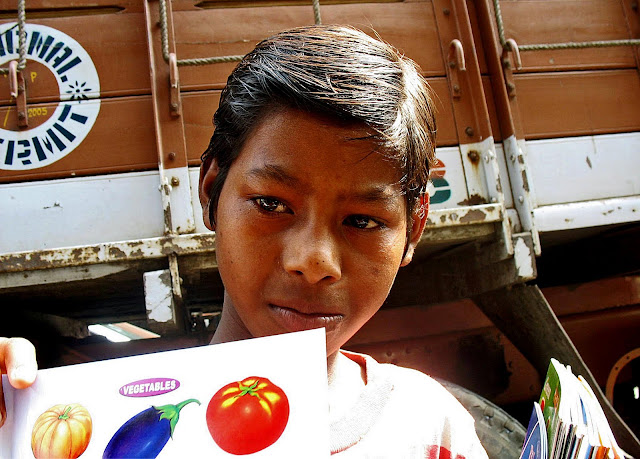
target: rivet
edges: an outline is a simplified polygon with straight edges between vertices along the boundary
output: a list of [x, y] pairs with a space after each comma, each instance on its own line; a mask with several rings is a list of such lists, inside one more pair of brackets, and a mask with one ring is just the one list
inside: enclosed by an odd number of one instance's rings
[[174, 177], [171, 178], [171, 185], [175, 187], [175, 186], [179, 186], [180, 182], [179, 178], [174, 176]]
[[472, 127], [468, 126], [465, 130], [466, 135], [470, 136], [470, 137], [474, 136], [474, 129]]
[[448, 8], [444, 8], [443, 10], [443, 14], [447, 16], [450, 15], [450, 10]]
[[522, 203], [524, 202], [524, 198], [523, 196], [519, 196], [518, 199], [519, 202]]
[[176, 153], [174, 152], [170, 152], [168, 155], [168, 159], [172, 161], [175, 160], [176, 156]]

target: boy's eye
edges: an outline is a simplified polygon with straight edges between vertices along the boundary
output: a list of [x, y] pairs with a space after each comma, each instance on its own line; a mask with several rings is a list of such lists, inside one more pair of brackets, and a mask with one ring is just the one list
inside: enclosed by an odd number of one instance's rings
[[381, 224], [372, 218], [367, 216], [359, 215], [349, 216], [345, 221], [347, 224], [360, 229], [372, 229], [381, 226]]
[[280, 201], [276, 199], [267, 197], [254, 198], [254, 202], [259, 206], [261, 210], [268, 212], [281, 213], [287, 212], [288, 210], [287, 206]]

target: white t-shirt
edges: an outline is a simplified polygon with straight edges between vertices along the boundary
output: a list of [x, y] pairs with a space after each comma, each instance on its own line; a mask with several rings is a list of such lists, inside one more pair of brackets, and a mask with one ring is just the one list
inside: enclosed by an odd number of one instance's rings
[[340, 351], [365, 369], [366, 385], [357, 402], [344, 416], [332, 422], [330, 426], [331, 453], [343, 459], [354, 458], [380, 458], [403, 459], [423, 458], [434, 459], [487, 459], [487, 455], [482, 447], [475, 431], [473, 418], [459, 402], [448, 391], [432, 378], [418, 371], [389, 364], [381, 364], [366, 355]]

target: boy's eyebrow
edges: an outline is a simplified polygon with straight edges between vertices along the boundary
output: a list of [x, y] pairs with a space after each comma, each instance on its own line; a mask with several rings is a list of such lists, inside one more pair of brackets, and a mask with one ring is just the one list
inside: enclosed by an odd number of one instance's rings
[[[262, 179], [276, 181], [286, 186], [298, 189], [304, 191], [305, 188], [302, 182], [296, 177], [287, 172], [285, 168], [275, 164], [266, 164], [251, 169], [247, 172], [247, 176]], [[347, 200], [351, 200], [369, 203], [376, 203], [388, 205], [394, 203], [396, 196], [394, 191], [394, 187], [386, 184], [380, 184], [361, 191], [357, 191], [352, 194], [347, 194], [339, 196], [340, 199]]]
[[290, 187], [298, 187], [300, 183], [299, 179], [290, 174], [282, 167], [274, 164], [266, 164], [262, 166], [254, 168], [248, 171], [247, 175], [251, 177], [277, 181]]
[[356, 201], [360, 201], [368, 203], [393, 204], [396, 200], [396, 194], [393, 190], [393, 187], [388, 185], [379, 185], [363, 191], [354, 194], [350, 196], [344, 196], [344, 198], [348, 198]]

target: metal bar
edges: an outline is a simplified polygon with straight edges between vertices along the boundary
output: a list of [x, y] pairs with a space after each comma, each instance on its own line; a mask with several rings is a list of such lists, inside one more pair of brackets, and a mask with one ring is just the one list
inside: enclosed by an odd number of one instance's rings
[[202, 233], [200, 234], [187, 234], [109, 243], [81, 246], [11, 253], [0, 255], [0, 274], [7, 273], [107, 263], [159, 258], [166, 257], [172, 253], [180, 256], [214, 252], [215, 235], [211, 233]]

